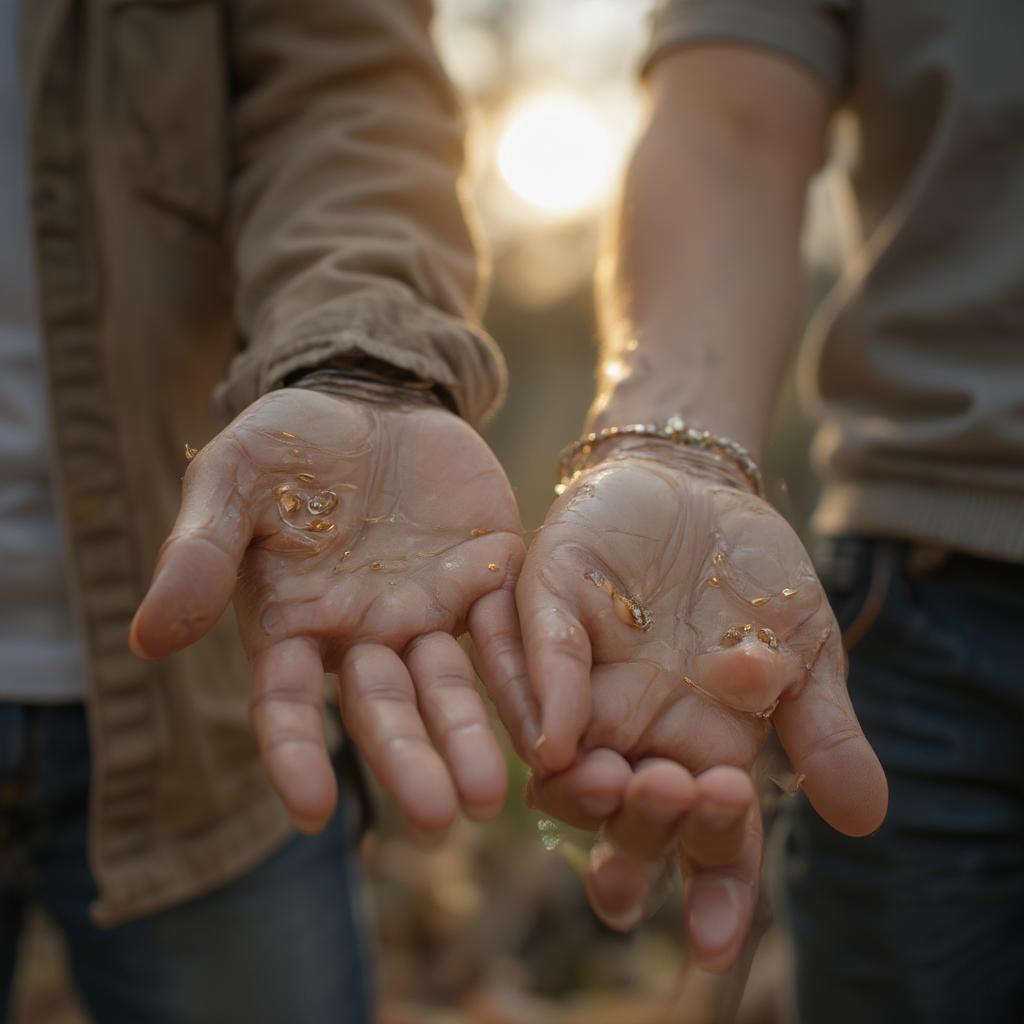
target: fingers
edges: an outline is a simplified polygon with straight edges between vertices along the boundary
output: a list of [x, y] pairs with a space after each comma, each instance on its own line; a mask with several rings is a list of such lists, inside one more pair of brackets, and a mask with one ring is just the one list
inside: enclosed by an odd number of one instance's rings
[[547, 590], [534, 573], [521, 579], [516, 594], [528, 671], [533, 691], [541, 709], [541, 735], [536, 745], [536, 759], [548, 773], [567, 769], [576, 757], [580, 740], [588, 726], [591, 710], [590, 677], [592, 658], [589, 636], [570, 605]]
[[693, 806], [698, 794], [697, 784], [686, 769], [669, 760], [652, 759], [639, 763], [627, 787], [619, 811], [608, 821], [603, 834], [592, 851], [586, 881], [588, 897], [595, 912], [608, 926], [626, 932], [639, 924], [645, 915], [658, 883], [667, 870], [666, 859], [674, 846], [681, 822]]
[[665, 866], [639, 860], [618, 851], [612, 842], [599, 837], [590, 851], [585, 879], [586, 895], [595, 914], [608, 928], [625, 933], [636, 927], [645, 916]]
[[816, 811], [835, 828], [848, 835], [865, 835], [875, 830], [884, 818], [887, 805], [887, 788], [883, 770], [863, 733], [847, 694], [843, 657], [838, 634], [826, 641], [809, 680], [802, 656], [792, 652], [777, 651], [762, 643], [752, 642], [702, 655], [695, 661], [700, 688], [729, 707], [753, 713], [769, 709], [779, 701], [771, 717], [795, 770], [805, 776], [803, 787]]
[[419, 708], [431, 740], [446, 762], [464, 810], [474, 821], [496, 817], [504, 802], [507, 790], [507, 775], [501, 750], [492, 731], [483, 702], [477, 692], [475, 675], [466, 655], [456, 640], [450, 634], [435, 632], [415, 640], [406, 653], [406, 664], [415, 687]]
[[606, 833], [620, 851], [640, 860], [656, 861], [664, 857], [674, 844], [681, 820], [694, 805], [698, 797], [697, 783], [687, 770], [674, 762], [661, 759], [651, 759], [638, 765], [625, 794], [621, 810], [608, 822]]
[[748, 774], [728, 766], [713, 768], [695, 778], [677, 763], [655, 758], [638, 765], [623, 795], [621, 807], [608, 822], [591, 855], [587, 879], [588, 896], [595, 913], [610, 927], [627, 932], [643, 919], [664, 868], [666, 855], [676, 846], [687, 885], [687, 927], [691, 948], [698, 965], [714, 973], [728, 968], [737, 959], [750, 927], [756, 903], [762, 850], [762, 839], [755, 791]]
[[446, 553], [444, 561], [444, 571], [437, 574], [433, 582], [434, 598], [438, 605], [454, 612], [461, 623], [468, 610], [485, 596], [511, 584], [519, 575], [524, 554], [521, 538], [517, 535], [501, 532], [495, 532], [477, 538]]
[[297, 827], [304, 832], [316, 833], [330, 820], [337, 801], [337, 783], [326, 748], [323, 723], [324, 671], [318, 648], [308, 639], [291, 639], [269, 648], [254, 659], [250, 716], [265, 770]]
[[237, 489], [238, 450], [228, 443], [215, 443], [199, 454], [186, 473], [181, 507], [173, 529], [161, 551], [150, 588], [135, 615], [130, 634], [131, 649], [139, 657], [158, 658], [182, 649], [202, 637], [218, 620], [231, 599], [235, 586], [238, 569], [252, 534], [249, 513]]
[[756, 904], [763, 847], [763, 838], [755, 790], [749, 776], [738, 769], [724, 766], [711, 769], [697, 778], [698, 801], [683, 823], [680, 835], [680, 863], [686, 881], [687, 929], [691, 950], [698, 965], [714, 974], [725, 971], [736, 961], [749, 932]]
[[474, 664], [520, 757], [529, 763], [534, 762], [534, 748], [540, 735], [539, 710], [530, 685], [513, 592], [505, 587], [483, 597], [474, 604], [469, 614], [468, 625], [474, 648]]
[[840, 832], [853, 836], [867, 835], [879, 827], [886, 815], [888, 794], [884, 772], [858, 721], [843, 681], [841, 650], [829, 652], [828, 660], [822, 659], [811, 680], [795, 697], [781, 701], [773, 716], [780, 739], [796, 772], [805, 776], [802, 787], [818, 814]]
[[567, 770], [552, 776], [532, 775], [527, 786], [526, 804], [574, 827], [595, 831], [618, 810], [634, 773], [627, 760], [609, 749], [597, 749], [583, 753], [577, 762]]
[[359, 644], [349, 649], [339, 667], [341, 713], [347, 730], [359, 747], [380, 785], [393, 797], [412, 828], [426, 839], [437, 839], [453, 824], [458, 812], [458, 800], [454, 784], [444, 762], [431, 743], [417, 706], [416, 695], [410, 673], [398, 655], [387, 647], [370, 644]]

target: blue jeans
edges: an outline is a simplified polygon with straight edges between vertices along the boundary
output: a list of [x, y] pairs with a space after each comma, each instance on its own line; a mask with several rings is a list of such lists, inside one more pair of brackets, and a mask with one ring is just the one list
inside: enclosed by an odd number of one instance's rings
[[802, 1024], [964, 1024], [1018, 1024], [1024, 1015], [1024, 568], [956, 554], [944, 556], [897, 542], [843, 538], [827, 543], [818, 567], [850, 646], [850, 690], [858, 715], [885, 768], [890, 786], [889, 814], [879, 831], [864, 840], [843, 837], [821, 822], [802, 797], [791, 806], [784, 874], [786, 907], [796, 949], [796, 1006]]
[[92, 925], [87, 911], [97, 892], [85, 856], [90, 761], [84, 711], [81, 706], [35, 707], [0, 703], [0, 1019], [6, 1013], [19, 934], [26, 908], [33, 903], [43, 907], [65, 938], [73, 976], [88, 1010], [99, 1024], [278, 1024], [367, 1024], [371, 1019], [371, 973], [359, 892], [360, 885], [349, 813], [340, 812], [320, 836], [294, 838], [243, 878], [188, 903], [106, 930]]

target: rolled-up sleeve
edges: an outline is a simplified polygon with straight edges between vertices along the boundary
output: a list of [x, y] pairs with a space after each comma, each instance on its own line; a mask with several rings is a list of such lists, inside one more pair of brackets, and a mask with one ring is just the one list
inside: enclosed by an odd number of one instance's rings
[[653, 13], [651, 39], [641, 67], [646, 71], [664, 54], [676, 47], [701, 43], [733, 43], [767, 49], [799, 63], [819, 77], [833, 94], [839, 94], [848, 78], [848, 36], [853, 0], [660, 0]]
[[231, 220], [234, 250], [236, 311], [243, 344], [218, 395], [230, 411], [237, 411], [299, 370], [353, 358], [372, 357], [444, 387], [463, 417], [478, 423], [498, 404], [504, 387], [504, 366], [500, 352], [474, 319], [481, 275], [461, 194], [463, 123], [458, 103], [430, 41], [430, 0], [236, 0], [226, 8], [230, 54], [232, 147]]

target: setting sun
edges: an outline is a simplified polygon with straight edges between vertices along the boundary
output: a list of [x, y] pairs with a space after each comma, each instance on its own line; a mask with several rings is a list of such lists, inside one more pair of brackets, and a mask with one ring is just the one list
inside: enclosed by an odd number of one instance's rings
[[545, 92], [526, 97], [514, 105], [507, 114], [501, 133], [497, 153], [498, 166], [505, 183], [521, 199], [548, 215], [568, 217], [586, 212], [599, 205], [610, 192], [617, 172], [617, 155], [611, 132], [598, 110], [582, 96], [569, 92]]

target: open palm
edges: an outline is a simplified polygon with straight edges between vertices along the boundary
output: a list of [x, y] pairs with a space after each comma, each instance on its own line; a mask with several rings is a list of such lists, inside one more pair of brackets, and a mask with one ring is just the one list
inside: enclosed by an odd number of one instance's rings
[[[325, 747], [322, 720], [325, 671], [339, 674], [341, 715], [382, 786], [392, 794], [414, 827], [428, 834], [444, 830], [461, 807], [475, 817], [496, 813], [506, 795], [504, 765], [475, 686], [474, 672], [456, 638], [479, 618], [512, 616], [512, 587], [523, 557], [516, 507], [503, 472], [480, 437], [459, 418], [433, 407], [391, 407], [294, 388], [272, 393], [253, 404], [196, 456], [186, 472], [180, 516], [161, 552], [151, 587], [136, 616], [131, 642], [138, 654], [164, 656], [201, 638], [234, 597], [241, 638], [252, 664], [252, 720], [266, 769], [297, 825], [312, 830], [326, 822], [337, 798]], [[486, 649], [490, 636], [485, 630], [476, 643]]]
[[633, 762], [648, 757], [667, 757], [696, 773], [721, 764], [750, 768], [773, 722], [811, 801], [824, 818], [846, 833], [859, 834], [875, 829], [885, 809], [885, 784], [881, 769], [856, 720], [845, 687], [845, 661], [835, 620], [803, 547], [789, 526], [767, 503], [686, 459], [658, 450], [657, 457], [632, 451], [610, 459], [579, 477], [554, 506], [529, 554], [517, 592], [528, 672], [542, 710], [543, 746], [538, 754], [546, 769], [558, 772], [572, 763], [580, 749], [609, 748]]

